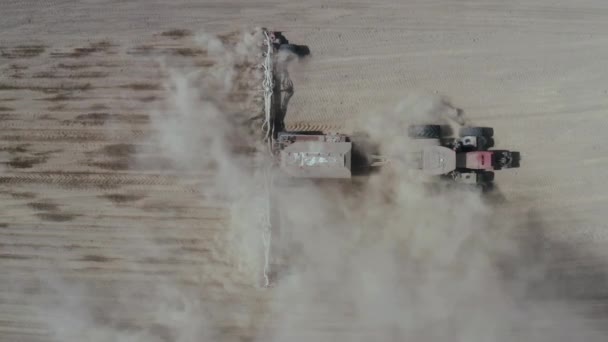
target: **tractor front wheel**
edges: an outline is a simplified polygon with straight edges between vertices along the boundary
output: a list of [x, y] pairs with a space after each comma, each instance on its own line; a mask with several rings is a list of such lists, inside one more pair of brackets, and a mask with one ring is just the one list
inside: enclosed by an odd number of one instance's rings
[[494, 133], [493, 128], [489, 127], [461, 127], [459, 133], [460, 137], [469, 136], [482, 136], [488, 138], [492, 138]]

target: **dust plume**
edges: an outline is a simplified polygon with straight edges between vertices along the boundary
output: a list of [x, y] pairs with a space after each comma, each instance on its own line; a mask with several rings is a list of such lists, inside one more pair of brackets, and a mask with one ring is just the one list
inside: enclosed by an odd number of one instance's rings
[[[221, 38], [205, 34], [195, 35], [195, 39], [213, 63], [211, 67], [203, 70], [194, 66], [174, 67], [171, 60], [159, 60], [160, 67], [169, 75], [165, 82], [166, 98], [163, 104], [150, 110], [151, 135], [139, 144], [146, 149], [138, 150], [132, 165], [138, 170], [158, 170], [177, 179], [178, 185], [197, 184], [197, 197], [189, 193], [142, 199], [142, 207], [153, 204], [156, 210], [176, 219], [151, 223], [129, 224], [128, 249], [100, 249], [88, 260], [104, 260], [102, 267], [116, 267], [116, 275], [95, 283], [75, 271], [58, 276], [52, 271], [37, 275], [37, 281], [26, 285], [17, 280], [13, 286], [26, 288], [32, 313], [42, 322], [54, 341], [217, 341], [235, 338], [229, 334], [251, 335], [258, 319], [252, 314], [257, 308], [256, 294], [234, 301], [244, 291], [255, 289], [263, 267], [260, 222], [264, 220], [261, 182], [252, 162], [262, 165], [267, 155], [256, 151], [262, 147], [250, 119], [260, 111], [259, 102], [260, 73], [257, 67], [260, 60], [261, 30]], [[202, 226], [196, 219], [176, 220], [183, 214], [170, 208], [175, 201], [186, 207], [207, 208], [207, 216], [217, 216], [210, 226]], [[48, 270], [79, 268], [78, 260], [65, 260], [48, 265]], [[200, 248], [201, 259], [187, 260], [182, 257], [182, 248]], [[146, 156], [153, 148], [162, 158], [162, 165], [156, 165]], [[200, 226], [200, 243], [194, 244], [191, 231]], [[161, 243], [164, 239], [179, 242], [177, 248]], [[117, 282], [115, 276], [126, 280]], [[81, 270], [86, 274], [94, 269]]]
[[[566, 310], [568, 303], [552, 298], [548, 300], [531, 297], [529, 288], [545, 265], [518, 258], [523, 248], [507, 231], [521, 223], [496, 209], [479, 192], [444, 188], [429, 191], [424, 185], [412, 181], [405, 166], [395, 163], [359, 184], [308, 183], [303, 186], [275, 188], [282, 217], [281, 229], [289, 255], [273, 289], [259, 288], [264, 261], [262, 236], [268, 219], [267, 169], [269, 158], [250, 119], [258, 114], [260, 74], [256, 66], [260, 58], [260, 30], [223, 39], [203, 33], [194, 37], [214, 63], [208, 70], [175, 68], [165, 61], [169, 77], [166, 81], [167, 101], [151, 112], [152, 135], [150, 141], [172, 164], [166, 172], [199, 185], [200, 198], [183, 196], [184, 200], [211, 204], [228, 213], [217, 230], [211, 233], [202, 230], [210, 262], [192, 261], [201, 267], [197, 274], [191, 274], [177, 262], [169, 263], [163, 273], [150, 278], [146, 286], [116, 287], [109, 278], [108, 286], [41, 275], [42, 282], [57, 295], [43, 304], [40, 313], [57, 341], [204, 341], [247, 340], [259, 342], [336, 341], [550, 341], [595, 340], [598, 336], [582, 319]], [[453, 129], [466, 122], [463, 114], [445, 99], [421, 94], [406, 97], [394, 110], [358, 118], [358, 127], [381, 145], [381, 152], [390, 156], [408, 152], [407, 124], [431, 121]], [[152, 236], [137, 236], [140, 227], [128, 227], [134, 231], [133, 248], [120, 257], [138, 260], [178, 260], [179, 252], [157, 247]], [[179, 231], [189, 228], [171, 223], [162, 227], [180, 238]], [[507, 273], [504, 260], [515, 261]], [[135, 270], [143, 265], [133, 262], [130, 266]]]
[[219, 239], [216, 254], [237, 267], [237, 273], [241, 272], [244, 277], [258, 278], [262, 264], [259, 243], [262, 229], [261, 224], [267, 211], [265, 205], [263, 175], [258, 168], [269, 162], [265, 146], [260, 140], [260, 127], [251, 120], [260, 113], [260, 91], [262, 75], [258, 67], [261, 57], [262, 31], [244, 32], [232, 41], [221, 40], [216, 36], [204, 33], [198, 34], [195, 38], [207, 51], [214, 64], [209, 68], [187, 72], [169, 67], [169, 79], [166, 84], [168, 100], [164, 109], [153, 111], [150, 121], [158, 133], [152, 137], [163, 153], [173, 161], [176, 170], [201, 175], [212, 185], [201, 188], [202, 200], [223, 203], [232, 213], [225, 236]]
[[[325, 185], [281, 192], [282, 210], [292, 242], [292, 268], [275, 289], [273, 328], [260, 341], [306, 341], [311, 340], [336, 341], [542, 341], [601, 340], [600, 335], [579, 316], [567, 311], [568, 303], [559, 297], [537, 298], [531, 295], [531, 285], [541, 277], [546, 266], [540, 260], [520, 258], [525, 250], [510, 232], [523, 222], [495, 208], [480, 192], [439, 187], [432, 191], [411, 179], [405, 166], [395, 163], [373, 176], [363, 187], [356, 190]], [[459, 122], [465, 122], [462, 112], [454, 108], [444, 98], [415, 95], [407, 98], [393, 110], [360, 118], [359, 129], [365, 129], [382, 147], [382, 153], [393, 156], [408, 152], [407, 124], [425, 122], [458, 127]], [[507, 260], [517, 260], [508, 274], [502, 266]]]
[[[281, 215], [281, 241], [289, 251], [285, 265], [280, 269], [276, 286], [270, 290], [270, 305], [255, 341], [400, 341], [405, 340], [428, 341], [506, 341], [516, 339], [532, 341], [569, 341], [576, 337], [591, 341], [598, 336], [582, 319], [568, 312], [566, 303], [558, 299], [540, 300], [530, 296], [528, 288], [537, 277], [528, 273], [542, 272], [544, 265], [523, 259], [515, 266], [517, 277], [510, 277], [502, 267], [505, 259], [512, 260], [522, 249], [507, 231], [520, 223], [515, 220], [498, 220], [500, 214], [479, 192], [444, 188], [431, 192], [423, 185], [412, 181], [405, 166], [394, 163], [359, 186], [310, 182], [300, 187], [274, 188]], [[206, 87], [177, 76], [175, 99], [181, 114], [173, 114], [185, 127], [178, 129], [162, 120], [158, 130], [167, 137], [162, 145], [171, 148], [173, 139], [194, 139], [177, 145], [171, 154], [196, 168], [213, 167], [214, 186], [204, 192], [227, 200], [232, 210], [224, 243], [218, 246], [218, 254], [229, 255], [236, 274], [244, 271], [252, 287], [257, 284], [263, 261], [259, 253], [266, 209], [267, 194], [260, 185], [266, 180], [257, 172], [268, 160], [258, 154], [240, 155], [233, 148], [240, 143], [256, 147], [255, 136], [248, 135], [243, 121], [214, 101], [223, 96], [212, 96], [210, 101], [200, 100], [193, 95]], [[391, 156], [408, 153], [407, 124], [435, 123], [452, 132], [467, 122], [462, 111], [451, 105], [447, 99], [425, 94], [412, 94], [399, 103], [392, 111], [358, 117], [358, 128], [380, 144], [382, 153]], [[204, 156], [197, 156], [184, 146], [201, 146], [200, 141], [210, 148]], [[233, 78], [233, 73], [212, 74], [220, 81]], [[195, 134], [178, 137], [190, 127], [197, 127]], [[537, 333], [541, 327], [551, 327], [551, 332]], [[214, 38], [206, 37], [202, 39], [215, 47]], [[205, 88], [227, 90], [226, 82], [217, 82], [225, 87]], [[229, 284], [234, 278], [223, 280]]]

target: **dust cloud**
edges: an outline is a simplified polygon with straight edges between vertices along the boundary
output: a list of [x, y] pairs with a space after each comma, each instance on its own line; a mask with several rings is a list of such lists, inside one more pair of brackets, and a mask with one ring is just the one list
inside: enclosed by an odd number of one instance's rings
[[[244, 289], [253, 288], [262, 271], [263, 253], [260, 242], [263, 208], [259, 177], [252, 162], [262, 163], [267, 154], [254, 153], [263, 146], [253, 133], [257, 126], [250, 121], [260, 110], [258, 91], [262, 77], [256, 66], [260, 58], [261, 30], [222, 38], [200, 33], [195, 38], [214, 63], [212, 67], [202, 70], [194, 65], [174, 67], [171, 60], [161, 59], [158, 64], [169, 75], [164, 84], [167, 97], [163, 104], [150, 109], [150, 123], [153, 134], [139, 144], [146, 147], [138, 150], [133, 162], [138, 170], [150, 167], [189, 182], [200, 183], [201, 196], [184, 205], [214, 208], [222, 212], [228, 211], [232, 219], [226, 220], [218, 213], [219, 223], [226, 227], [219, 231], [211, 227], [200, 232], [207, 262], [192, 268], [190, 259], [180, 266], [180, 250], [172, 249], [156, 241], [166, 238], [167, 234], [145, 235], [145, 223], [130, 225], [130, 248], [125, 251], [99, 251], [108, 256], [106, 261], [121, 260], [120, 275], [96, 282], [51, 271], [37, 275], [37, 281], [27, 285], [15, 280], [15, 288], [24, 287], [32, 294], [25, 300], [56, 341], [215, 341], [229, 338], [230, 327], [247, 330], [257, 318], [241, 312], [243, 306], [256, 310], [255, 298], [234, 303], [233, 299]], [[163, 229], [173, 230], [170, 239], [192, 240], [192, 235], [181, 232], [192, 230], [192, 224], [183, 220]], [[158, 148], [157, 154], [164, 157], [158, 166], [145, 157], [150, 148]], [[72, 261], [67, 260], [47, 266], [49, 270], [63, 271]], [[175, 200], [181, 203], [192, 199], [184, 196]], [[138, 274], [144, 274], [148, 280], [144, 285]]]
[[[555, 300], [539, 300], [529, 296], [530, 277], [521, 275], [542, 270], [542, 264], [528, 269], [529, 260], [518, 260], [514, 278], [502, 270], [502, 261], [520, 254], [520, 245], [506, 232], [519, 223], [514, 220], [499, 220], [497, 211], [479, 192], [442, 188], [431, 192], [423, 185], [411, 181], [405, 168], [395, 163], [359, 185], [318, 184], [282, 189], [278, 195], [283, 218], [282, 235], [289, 237], [288, 261], [272, 289], [259, 288], [264, 260], [262, 237], [268, 217], [265, 165], [271, 162], [250, 121], [260, 100], [253, 95], [238, 103], [231, 97], [242, 88], [255, 89], [261, 84], [259, 70], [252, 67], [259, 59], [260, 31], [242, 34], [234, 45], [203, 33], [196, 38], [217, 64], [209, 70], [170, 70], [167, 82], [168, 101], [150, 115], [156, 134], [152, 139], [173, 163], [175, 174], [196, 173], [208, 178], [200, 201], [224, 204], [231, 212], [223, 234], [216, 236], [212, 252], [226, 269], [203, 264], [204, 272], [217, 273], [224, 291], [209, 294], [175, 285], [170, 277], [161, 279], [144, 291], [107, 287], [118, 295], [115, 303], [89, 304], [97, 290], [94, 286], [78, 287], [60, 279], [48, 282], [69, 301], [48, 304], [45, 318], [59, 341], [205, 341], [238, 340], [236, 336], [220, 331], [226, 321], [239, 321], [242, 326], [257, 325], [247, 339], [257, 341], [545, 341], [595, 340], [593, 329], [566, 310], [566, 303]], [[461, 112], [439, 97], [416, 95], [406, 98], [394, 110], [359, 118], [359, 125], [390, 154], [407, 152], [406, 125], [428, 119], [454, 128], [466, 121]], [[221, 297], [247, 298], [259, 292], [266, 302], [262, 314], [251, 303], [237, 310], [221, 301]], [[135, 296], [141, 299], [141, 306], [123, 305]], [[122, 317], [138, 316], [136, 323]]]
[[[290, 252], [278, 274], [276, 286], [270, 289], [270, 308], [255, 341], [385, 341], [415, 340], [420, 341], [505, 341], [514, 339], [532, 341], [569, 341], [575, 338], [595, 339], [594, 331], [578, 317], [567, 312], [565, 302], [530, 299], [527, 289], [535, 275], [523, 277], [532, 271], [542, 273], [543, 266], [527, 259], [515, 266], [517, 277], [509, 277], [500, 265], [522, 252], [518, 243], [507, 231], [519, 224], [514, 220], [498, 220], [496, 210], [479, 192], [442, 188], [430, 193], [424, 185], [412, 181], [403, 165], [393, 164], [358, 187], [332, 184], [308, 184], [302, 187], [276, 188], [282, 218], [281, 241]], [[195, 121], [183, 116], [182, 124], [196, 130], [196, 134], [178, 139], [211, 140], [207, 156], [217, 168], [214, 191], [229, 199], [233, 209], [225, 247], [254, 285], [263, 261], [259, 252], [265, 221], [267, 194], [259, 184], [264, 181], [251, 165], [261, 167], [268, 159], [242, 158], [232, 150], [236, 140], [254, 145], [252, 137], [235, 125], [230, 113], [218, 109], [220, 104], [208, 105], [180, 95], [200, 91], [201, 86], [189, 90], [185, 82], [178, 90], [176, 108], [189, 108], [199, 115]], [[409, 95], [391, 111], [359, 118], [358, 126], [382, 146], [384, 154], [393, 155], [407, 152], [406, 126], [411, 123], [432, 122], [453, 130], [468, 122], [461, 111], [450, 104], [447, 99], [426, 94]], [[161, 131], [169, 140], [184, 134], [164, 125]], [[228, 66], [214, 76], [220, 80], [235, 79]], [[206, 36], [203, 40], [219, 51], [225, 51], [214, 39]], [[191, 154], [182, 159], [188, 163], [203, 156], [192, 156], [192, 149], [184, 149]], [[224, 91], [231, 91], [230, 82], [224, 82]], [[176, 146], [193, 146], [188, 142]]]
[[[293, 237], [292, 270], [275, 289], [273, 328], [262, 341], [304, 341], [313, 340], [340, 341], [542, 341], [601, 340], [600, 336], [579, 317], [566, 310], [568, 303], [556, 297], [535, 298], [532, 294], [532, 284], [541, 279], [547, 265], [538, 260], [521, 258], [525, 248], [510, 232], [523, 222], [501, 211], [480, 192], [437, 186], [432, 189], [413, 181], [404, 165], [395, 163], [371, 177], [363, 187], [356, 190], [329, 186], [283, 191], [281, 201], [289, 230]], [[406, 98], [392, 110], [359, 118], [358, 125], [383, 147], [382, 152], [392, 156], [408, 152], [407, 124], [422, 122], [434, 123], [456, 128], [465, 120], [463, 113], [443, 98], [426, 95], [414, 95]], [[552, 286], [548, 284], [543, 286], [548, 292]], [[505, 264], [509, 264], [509, 272], [505, 271]]]
[[[261, 110], [260, 90], [262, 81], [261, 70], [257, 67], [261, 58], [262, 31], [258, 29], [252, 32], [244, 32], [232, 41], [221, 40], [215, 36], [203, 33], [197, 35], [196, 40], [207, 52], [214, 63], [211, 67], [187, 72], [167, 66], [170, 77], [166, 85], [168, 99], [165, 109], [153, 111], [151, 121], [158, 134], [152, 137], [163, 153], [173, 161], [176, 170], [197, 174], [204, 174], [212, 185], [201, 189], [205, 201], [225, 204], [232, 214], [225, 236], [218, 243], [216, 254], [236, 265], [238, 273], [251, 279], [259, 277], [262, 265], [259, 243], [265, 215], [267, 214], [263, 173], [259, 168], [269, 162], [269, 157], [261, 140], [261, 123], [254, 120]], [[235, 100], [234, 94], [243, 95]]]

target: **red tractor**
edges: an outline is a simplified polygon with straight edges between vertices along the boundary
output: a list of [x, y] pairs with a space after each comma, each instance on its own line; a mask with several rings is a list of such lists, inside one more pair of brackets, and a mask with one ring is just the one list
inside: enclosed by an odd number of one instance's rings
[[354, 175], [368, 172], [382, 165], [387, 161], [396, 160], [404, 163], [413, 170], [419, 170], [421, 174], [449, 179], [458, 183], [473, 184], [484, 186], [490, 185], [494, 179], [494, 170], [519, 167], [520, 153], [504, 150], [491, 150], [494, 144], [493, 129], [488, 127], [462, 127], [457, 138], [442, 137], [440, 125], [410, 125], [407, 134], [411, 138], [406, 155], [380, 157], [363, 146], [360, 139], [342, 134], [325, 134], [321, 132], [279, 132], [273, 149], [282, 170], [289, 176], [300, 178], [350, 178]]
[[[488, 186], [494, 181], [494, 171], [509, 168], [518, 168], [520, 161], [520, 153], [506, 150], [490, 150], [494, 145], [493, 128], [487, 127], [461, 127], [457, 138], [443, 138], [441, 132], [441, 125], [411, 125], [408, 130], [408, 136], [413, 139], [414, 145], [421, 146], [408, 161], [413, 168], [421, 170], [424, 174], [441, 176], [460, 183]], [[425, 142], [421, 144], [416, 142]]]

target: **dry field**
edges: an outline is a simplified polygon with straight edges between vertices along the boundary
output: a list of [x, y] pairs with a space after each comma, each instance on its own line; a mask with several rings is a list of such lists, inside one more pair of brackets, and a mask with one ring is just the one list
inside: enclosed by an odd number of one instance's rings
[[[599, 333], [608, 326], [608, 147], [603, 141], [608, 126], [608, 3], [598, 0], [575, 1], [5, 1], [0, 4], [0, 341], [507, 341], [517, 335], [522, 341], [575, 341], [606, 339]], [[293, 43], [308, 44], [312, 52], [311, 59], [295, 66], [292, 74], [296, 90], [290, 108], [288, 123], [293, 129], [351, 129], [353, 119], [428, 109], [439, 94], [464, 111], [469, 121], [495, 127], [498, 147], [522, 151], [522, 168], [496, 174], [500, 198], [480, 205], [481, 199], [451, 195], [449, 203], [463, 201], [457, 209], [484, 216], [484, 227], [509, 227], [510, 243], [517, 245], [514, 265], [503, 267], [526, 279], [499, 296], [494, 291], [495, 279], [461, 276], [440, 279], [456, 285], [434, 287], [437, 292], [416, 292], [417, 300], [395, 299], [408, 288], [412, 270], [393, 280], [399, 261], [372, 277], [383, 284], [358, 277], [367, 264], [347, 262], [344, 281], [375, 286], [349, 285], [326, 275], [348, 260], [371, 260], [367, 267], [376, 268], [388, 255], [374, 253], [382, 244], [364, 243], [369, 249], [346, 253], [353, 246], [337, 243], [339, 252], [329, 252], [336, 236], [302, 236], [303, 252], [324, 281], [302, 280], [276, 289], [261, 289], [252, 281], [242, 244], [259, 243], [251, 232], [244, 238], [228, 228], [234, 220], [235, 206], [209, 189], [217, 189], [217, 169], [174, 168], [172, 155], [162, 148], [162, 128], [153, 113], [166, 110], [170, 75], [163, 62], [174, 70], [214, 70], [217, 61], [200, 40], [202, 33], [220, 34], [220, 40], [230, 45], [242, 38], [232, 32], [263, 26], [284, 31]], [[443, 201], [405, 200], [425, 219], [412, 218], [416, 222], [468, 225], [468, 213], [454, 216], [451, 210], [435, 210]], [[225, 100], [232, 104], [220, 111], [254, 111], [247, 102], [256, 90], [237, 84]], [[186, 157], [207, 153], [209, 147], [185, 144]], [[454, 237], [427, 240], [443, 250]], [[453, 321], [436, 312], [463, 316]], [[389, 241], [392, 229], [382, 230]]]

